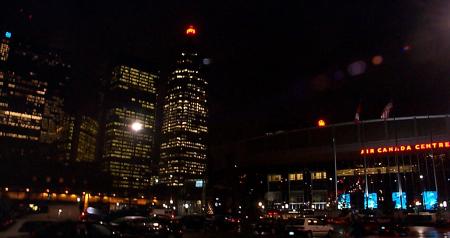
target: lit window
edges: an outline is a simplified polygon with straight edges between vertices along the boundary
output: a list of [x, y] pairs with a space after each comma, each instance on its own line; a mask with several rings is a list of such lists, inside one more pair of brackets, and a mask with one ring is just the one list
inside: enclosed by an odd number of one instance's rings
[[303, 174], [301, 173], [296, 173], [292, 174], [289, 174], [289, 180], [292, 181], [299, 181], [303, 180]]
[[326, 179], [327, 177], [326, 172], [312, 172], [311, 175], [311, 179], [316, 180], [322, 179]]
[[268, 182], [276, 182], [281, 181], [281, 175], [268, 175], [267, 178]]

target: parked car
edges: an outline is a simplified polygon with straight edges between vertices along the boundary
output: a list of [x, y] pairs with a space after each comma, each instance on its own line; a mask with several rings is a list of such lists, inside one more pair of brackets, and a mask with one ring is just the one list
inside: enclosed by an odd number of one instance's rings
[[148, 217], [138, 216], [125, 216], [127, 217], [118, 218], [114, 220], [109, 223], [111, 228], [119, 233], [123, 237], [172, 237], [177, 238], [182, 237], [183, 233], [181, 228], [181, 224], [177, 223], [179, 222], [165, 217], [155, 216]]
[[276, 233], [276, 228], [273, 223], [266, 221], [263, 221], [256, 223], [253, 228], [253, 235], [257, 237], [275, 237]]
[[19, 237], [28, 237], [33, 234], [39, 229], [41, 229], [56, 222], [56, 220], [48, 217], [46, 214], [35, 214], [29, 215], [18, 219], [14, 221], [12, 225], [11, 225], [6, 229], [0, 232], [0, 237], [8, 238]]
[[401, 236], [403, 237], [408, 235], [408, 228], [405, 226], [401, 224], [397, 223], [389, 223], [385, 224], [381, 224], [378, 229], [378, 235], [383, 236], [383, 235], [390, 236]]
[[110, 238], [121, 237], [118, 233], [113, 231], [105, 225], [94, 223], [82, 222], [68, 221], [66, 222], [62, 222], [54, 223], [42, 229], [37, 230], [31, 237], [36, 238], [57, 238], [61, 237], [68, 238]]
[[180, 221], [182, 225], [183, 230], [200, 231], [201, 231], [205, 230], [206, 226], [206, 217], [201, 215], [189, 215], [181, 217]]
[[290, 221], [285, 227], [285, 235], [289, 237], [311, 237], [321, 235], [328, 235], [332, 233], [333, 229], [332, 225], [327, 224], [325, 220], [314, 218], [305, 218], [303, 219], [298, 219]]

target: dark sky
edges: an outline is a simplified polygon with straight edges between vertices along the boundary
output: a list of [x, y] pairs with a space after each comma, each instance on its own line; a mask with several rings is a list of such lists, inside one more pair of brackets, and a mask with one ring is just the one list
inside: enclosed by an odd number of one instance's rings
[[[362, 106], [362, 119], [378, 119], [383, 108], [391, 99], [394, 103], [394, 115], [401, 116], [447, 113], [449, 108], [450, 70], [450, 18], [448, 1], [427, 0], [329, 1], [316, 0], [312, 1], [164, 1], [17, 0], [8, 2], [0, 19], [2, 28], [15, 30], [19, 37], [36, 43], [62, 49], [72, 56], [76, 76], [72, 87], [84, 91], [73, 96], [79, 110], [96, 110], [92, 106], [99, 87], [99, 78], [108, 76], [107, 69], [117, 57], [124, 55], [141, 58], [161, 69], [163, 77], [173, 62], [173, 56], [183, 36], [183, 28], [190, 24], [198, 26], [202, 53], [212, 61], [209, 71], [211, 124], [211, 133], [214, 144], [226, 140], [264, 134], [264, 132], [313, 126], [317, 118], [324, 117], [329, 123], [352, 121], [359, 101]], [[349, 75], [348, 66], [357, 61], [363, 61], [367, 66], [362, 74], [355, 76]], [[376, 66], [371, 63], [372, 57], [377, 55], [383, 56], [383, 62]]]

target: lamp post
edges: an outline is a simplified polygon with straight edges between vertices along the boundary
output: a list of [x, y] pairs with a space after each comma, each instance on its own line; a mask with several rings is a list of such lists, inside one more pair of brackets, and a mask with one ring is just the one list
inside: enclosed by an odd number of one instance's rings
[[129, 192], [129, 204], [131, 207], [131, 198], [132, 200], [131, 192], [133, 188], [134, 177], [133, 176], [135, 172], [135, 165], [132, 163], [137, 161], [135, 161], [136, 154], [135, 156], [136, 148], [136, 134], [143, 129], [143, 124], [137, 121], [134, 121], [130, 126], [132, 131], [133, 149], [133, 153], [131, 158], [132, 160], [130, 164], [132, 165], [132, 172], [130, 180], [129, 189], [130, 187], [128, 194]]

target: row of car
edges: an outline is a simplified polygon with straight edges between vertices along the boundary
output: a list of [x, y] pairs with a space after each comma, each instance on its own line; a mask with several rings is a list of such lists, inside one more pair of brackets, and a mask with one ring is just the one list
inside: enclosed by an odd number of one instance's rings
[[166, 237], [179, 238], [183, 236], [182, 226], [177, 220], [159, 216], [152, 216], [148, 217], [140, 216], [128, 216], [117, 218], [108, 222], [102, 221], [95, 222], [83, 221], [61, 221], [49, 218], [46, 214], [34, 214], [15, 221], [14, 224], [4, 231], [0, 232], [0, 237], [10, 238], [25, 237], [72, 237], [76, 238], [81, 237], [119, 237], [123, 238], [146, 237]]
[[408, 236], [408, 228], [401, 224], [392, 221], [386, 222], [384, 221], [380, 222], [375, 219], [367, 219], [355, 220], [345, 223], [332, 223], [327, 220], [328, 219], [311, 217], [312, 218], [302, 218], [286, 220], [276, 220], [264, 219], [257, 223], [253, 224], [252, 229], [252, 234], [256, 237], [302, 237], [325, 236], [332, 238], [335, 237], [358, 237], [366, 235], [377, 235], [400, 236]]
[[179, 238], [183, 236], [184, 231], [205, 232], [215, 232], [220, 230], [235, 231], [240, 231], [241, 219], [233, 216], [214, 216], [192, 215], [174, 218], [176, 217], [157, 215], [147, 215], [141, 212], [119, 212], [100, 217], [102, 219], [92, 219], [85, 216], [81, 216], [81, 222], [77, 219], [63, 220], [48, 214], [31, 214], [18, 219], [4, 231], [0, 231], [0, 237], [122, 237], [126, 238], [141, 237], [164, 237]]

